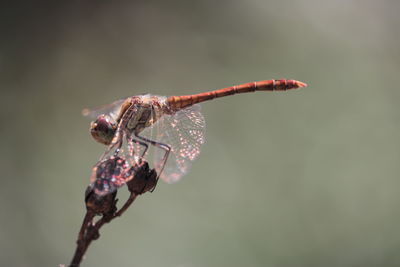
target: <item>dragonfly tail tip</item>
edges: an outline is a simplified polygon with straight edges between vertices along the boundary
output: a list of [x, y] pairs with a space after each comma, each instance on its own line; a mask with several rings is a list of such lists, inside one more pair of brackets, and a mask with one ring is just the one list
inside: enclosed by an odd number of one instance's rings
[[308, 85], [305, 83], [300, 81], [296, 81], [296, 84], [297, 88], [307, 87]]

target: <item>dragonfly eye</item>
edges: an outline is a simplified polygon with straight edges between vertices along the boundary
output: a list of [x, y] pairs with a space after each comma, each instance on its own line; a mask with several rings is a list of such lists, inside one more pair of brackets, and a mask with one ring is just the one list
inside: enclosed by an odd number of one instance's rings
[[111, 120], [109, 116], [103, 115], [99, 115], [95, 121], [91, 123], [90, 131], [93, 138], [98, 142], [103, 144], [108, 145], [110, 144], [113, 138], [117, 128], [116, 123]]

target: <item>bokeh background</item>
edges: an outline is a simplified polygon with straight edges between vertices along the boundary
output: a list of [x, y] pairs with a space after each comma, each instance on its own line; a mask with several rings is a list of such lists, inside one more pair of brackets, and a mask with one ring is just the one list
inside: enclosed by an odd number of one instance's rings
[[309, 83], [309, 88], [295, 92], [246, 94], [213, 101], [202, 105], [207, 124], [207, 142], [189, 174], [179, 183], [172, 185], [160, 183], [155, 192], [141, 196], [125, 215], [102, 229], [100, 240], [93, 243], [82, 266], [200, 267], [207, 266], [400, 266], [400, 176], [399, 106], [400, 42], [399, 1], [312, 0], [296, 1], [174, 1], [68, 1], [40, 4], [35, 1], [1, 6], [0, 65], [1, 69], [0, 100], [1, 179], [0, 194], [0, 266], [55, 266], [69, 263], [75, 248], [75, 241], [85, 210], [83, 198], [92, 167], [105, 148], [92, 140], [88, 132], [89, 121], [80, 115], [83, 108], [101, 105], [123, 97], [148, 92], [161, 95], [191, 94], [246, 82], [276, 78], [296, 79]]

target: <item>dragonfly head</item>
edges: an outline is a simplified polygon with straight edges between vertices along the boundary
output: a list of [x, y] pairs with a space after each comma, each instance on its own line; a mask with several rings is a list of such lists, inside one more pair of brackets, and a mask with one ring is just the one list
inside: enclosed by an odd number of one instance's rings
[[103, 144], [108, 145], [111, 143], [117, 128], [117, 125], [109, 116], [105, 115], [99, 115], [96, 120], [91, 123], [90, 130], [92, 137], [98, 142]]

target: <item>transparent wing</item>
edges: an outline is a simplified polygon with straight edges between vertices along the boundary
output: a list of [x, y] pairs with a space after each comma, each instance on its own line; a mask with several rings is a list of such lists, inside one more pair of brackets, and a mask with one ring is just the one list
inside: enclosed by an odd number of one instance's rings
[[[165, 166], [159, 177], [168, 183], [172, 183], [176, 182], [189, 171], [192, 161], [194, 161], [200, 153], [201, 146], [205, 141], [205, 121], [203, 116], [201, 113], [200, 105], [194, 105], [192, 106], [181, 110], [172, 115], [164, 115], [151, 127], [150, 127], [144, 131], [155, 131], [155, 141], [170, 146], [171, 150]], [[158, 148], [154, 154], [154, 166], [159, 174], [162, 167], [163, 158], [165, 154], [165, 150]]]
[[82, 110], [82, 115], [93, 119], [97, 118], [98, 116], [103, 114], [108, 115], [113, 118], [117, 116], [119, 113], [121, 106], [126, 99], [122, 99], [115, 101], [112, 103], [100, 106], [92, 109], [86, 108]]

